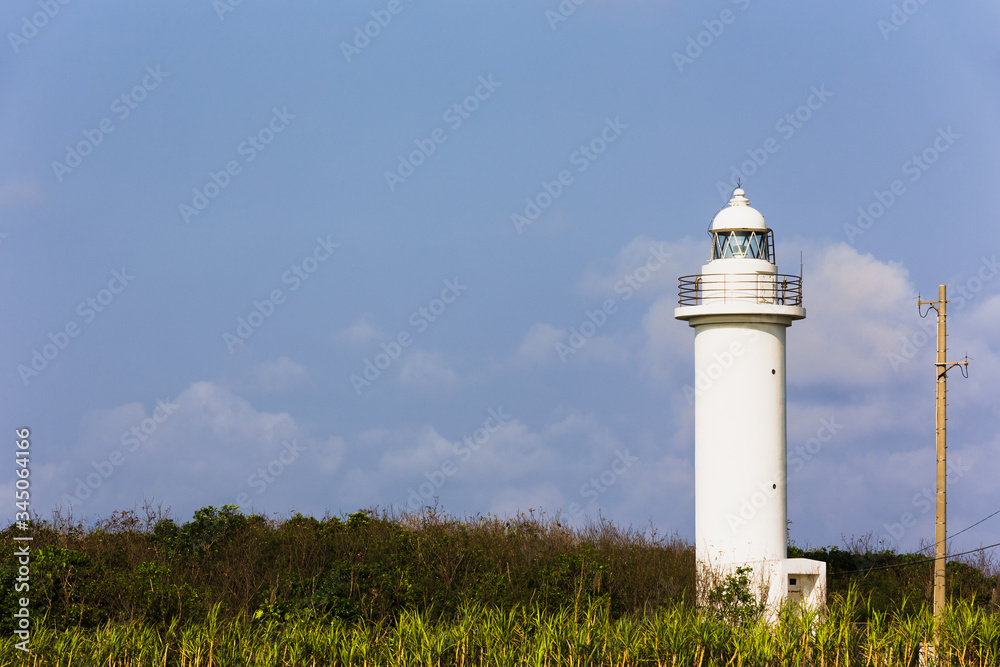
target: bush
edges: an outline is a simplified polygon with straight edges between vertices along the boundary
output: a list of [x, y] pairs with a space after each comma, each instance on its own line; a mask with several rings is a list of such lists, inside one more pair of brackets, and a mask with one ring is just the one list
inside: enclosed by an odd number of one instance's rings
[[[204, 617], [212, 608], [229, 617], [282, 623], [307, 617], [392, 624], [414, 611], [434, 621], [454, 619], [466, 608], [510, 610], [534, 606], [550, 614], [598, 603], [612, 619], [655, 616], [662, 609], [695, 607], [695, 550], [681, 539], [619, 529], [604, 521], [576, 529], [531, 514], [505, 519], [477, 516], [458, 521], [432, 508], [399, 516], [373, 510], [320, 519], [296, 514], [283, 521], [243, 514], [233, 505], [200, 508], [189, 522], [179, 524], [161, 513], [147, 513], [145, 521], [126, 511], [87, 529], [70, 517], [32, 522], [32, 614], [48, 613], [47, 625], [58, 629], [135, 620], [162, 626]], [[872, 609], [911, 615], [930, 602], [930, 566], [920, 554], [854, 553], [836, 548], [804, 551], [791, 547], [788, 555], [827, 561], [830, 599], [854, 586], [866, 603], [857, 613]], [[982, 609], [990, 606], [998, 577], [966, 563], [948, 563], [949, 594]], [[757, 614], [747, 573], [741, 570], [720, 582], [711, 600], [720, 615], [741, 623]], [[12, 589], [16, 568], [10, 527], [0, 542], [0, 627], [9, 620], [16, 602]]]
[[709, 589], [707, 596], [708, 608], [719, 620], [733, 626], [756, 623], [761, 617], [764, 609], [764, 604], [754, 592], [750, 576], [753, 571], [751, 567], [738, 567], [736, 572], [727, 575], [721, 583]]

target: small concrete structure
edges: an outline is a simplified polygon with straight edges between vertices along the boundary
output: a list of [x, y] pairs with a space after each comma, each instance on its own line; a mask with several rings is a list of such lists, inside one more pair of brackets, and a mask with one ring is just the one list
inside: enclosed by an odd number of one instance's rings
[[825, 607], [826, 595], [826, 562], [802, 558], [785, 558], [774, 563], [766, 608], [769, 616], [773, 617], [784, 604], [800, 604], [812, 609], [819, 609]]
[[711, 258], [699, 275], [680, 277], [680, 302], [674, 316], [695, 328], [695, 431], [696, 557], [699, 569], [699, 598], [703, 601], [707, 590], [741, 567], [751, 567], [753, 581], [771, 619], [785, 602], [797, 601], [814, 608], [825, 605], [826, 571], [824, 562], [787, 558], [787, 499], [785, 334], [793, 321], [805, 318], [800, 277], [777, 273], [773, 237], [761, 214], [750, 206], [743, 189], [737, 188], [727, 206], [714, 217], [709, 232], [712, 238]]

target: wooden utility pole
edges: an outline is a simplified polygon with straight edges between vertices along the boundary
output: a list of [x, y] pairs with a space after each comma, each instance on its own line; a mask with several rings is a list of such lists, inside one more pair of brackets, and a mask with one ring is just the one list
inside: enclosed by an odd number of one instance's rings
[[921, 312], [921, 316], [925, 316], [933, 308], [937, 313], [936, 397], [936, 498], [935, 551], [933, 586], [933, 610], [935, 618], [939, 619], [946, 606], [946, 597], [945, 593], [947, 532], [946, 527], [946, 494], [947, 472], [946, 443], [947, 371], [954, 366], [962, 366], [965, 375], [968, 361], [946, 362], [947, 339], [946, 328], [946, 286], [942, 284], [939, 288], [939, 297], [937, 301], [921, 301], [918, 294], [918, 308], [926, 304], [930, 307], [926, 313]]

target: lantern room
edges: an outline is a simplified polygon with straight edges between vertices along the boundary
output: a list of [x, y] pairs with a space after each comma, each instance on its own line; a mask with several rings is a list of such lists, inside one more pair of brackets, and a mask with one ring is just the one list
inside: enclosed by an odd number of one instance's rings
[[729, 259], [761, 259], [774, 264], [773, 236], [767, 227], [763, 217], [757, 210], [749, 206], [744, 190], [737, 188], [727, 206], [718, 213], [713, 220], [709, 231], [712, 237], [712, 260]]

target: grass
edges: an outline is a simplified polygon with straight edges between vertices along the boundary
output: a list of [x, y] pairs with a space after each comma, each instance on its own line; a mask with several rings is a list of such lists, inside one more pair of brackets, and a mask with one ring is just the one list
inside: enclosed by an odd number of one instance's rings
[[[930, 566], [921, 555], [871, 550], [864, 541], [849, 543], [847, 549], [793, 550], [788, 554], [826, 560], [829, 570], [829, 606], [824, 616], [786, 614], [774, 628], [751, 616], [734, 625], [694, 606], [694, 549], [677, 537], [614, 527], [606, 521], [577, 530], [533, 513], [510, 518], [476, 516], [458, 520], [432, 509], [396, 517], [376, 510], [320, 519], [296, 515], [283, 521], [241, 514], [229, 506], [202, 509], [181, 526], [158, 510], [118, 512], [92, 526], [57, 514], [32, 523], [31, 603], [34, 620], [30, 659], [15, 649], [10, 623], [13, 607], [13, 525], [0, 536], [0, 665], [593, 665], [915, 665], [917, 647], [932, 640]], [[940, 665], [1000, 665], [1000, 623], [996, 566], [982, 553], [978, 561], [948, 563], [950, 606], [935, 647]]]
[[[661, 609], [644, 617], [611, 618], [605, 601], [593, 600], [581, 607], [549, 613], [534, 605], [503, 610], [463, 605], [453, 618], [433, 620], [430, 615], [407, 611], [392, 623], [347, 622], [340, 619], [250, 623], [236, 619], [219, 620], [217, 607], [204, 620], [184, 626], [175, 623], [160, 630], [139, 621], [68, 631], [41, 629], [32, 640], [33, 658], [17, 664], [44, 665], [183, 665], [187, 666], [396, 665], [525, 665], [721, 665], [766, 666], [915, 665], [921, 643], [933, 640], [933, 621], [928, 610], [914, 616], [888, 615], [869, 609], [873, 619], [866, 625], [851, 622], [865, 604], [854, 597], [837, 595], [825, 615], [785, 613], [775, 628], [761, 621], [737, 627], [683, 606]], [[984, 667], [1000, 664], [1000, 622], [963, 601], [947, 610], [936, 652], [939, 664]], [[0, 658], [10, 665], [18, 655], [9, 639], [0, 644]]]

